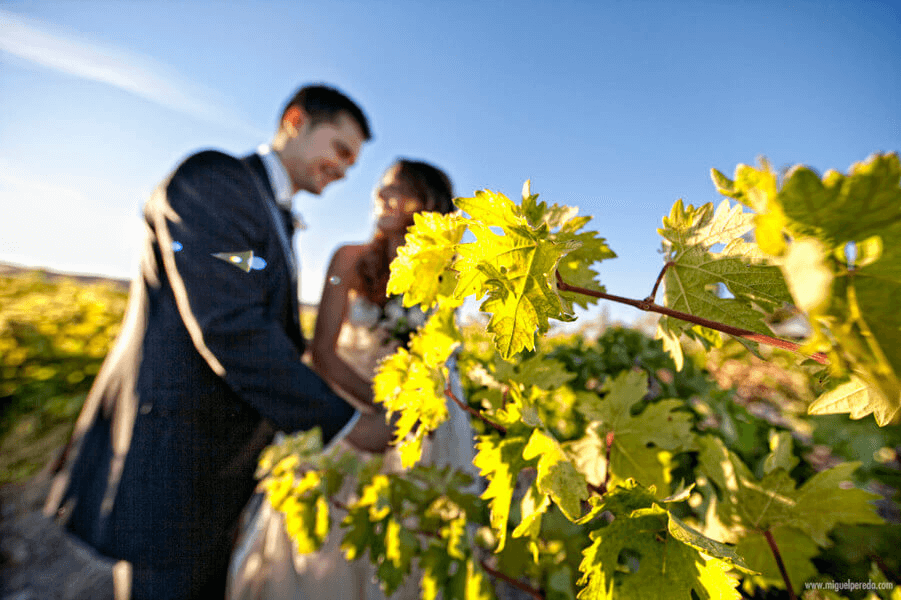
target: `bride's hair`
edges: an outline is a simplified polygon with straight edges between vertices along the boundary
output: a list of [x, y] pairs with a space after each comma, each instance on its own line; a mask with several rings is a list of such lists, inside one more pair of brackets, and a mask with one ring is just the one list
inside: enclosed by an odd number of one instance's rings
[[[431, 211], [446, 214], [454, 211], [452, 183], [447, 175], [440, 169], [425, 162], [399, 158], [389, 169], [398, 167], [397, 175], [412, 187], [417, 197], [423, 204], [423, 211]], [[357, 269], [362, 281], [364, 294], [370, 301], [382, 307], [387, 302], [386, 289], [390, 273], [389, 240], [382, 232], [377, 230], [371, 243], [369, 251], [362, 255], [357, 264]]]

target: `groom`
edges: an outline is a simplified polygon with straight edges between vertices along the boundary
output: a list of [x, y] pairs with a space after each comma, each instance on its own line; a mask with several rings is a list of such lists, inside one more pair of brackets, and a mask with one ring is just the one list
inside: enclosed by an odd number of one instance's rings
[[133, 598], [221, 598], [237, 521], [254, 488], [254, 473], [259, 452], [269, 443], [275, 430], [294, 431], [320, 426], [325, 442], [340, 436], [363, 449], [382, 451], [391, 437], [382, 415], [371, 406], [351, 407], [301, 362], [304, 345], [299, 326], [296, 268], [292, 247], [291, 199], [300, 189], [318, 196], [329, 183], [342, 179], [371, 135], [365, 115], [353, 101], [328, 86], [305, 86], [287, 103], [271, 145], [244, 159], [209, 150], [188, 157], [156, 190], [144, 207], [145, 236], [138, 278], [134, 280], [123, 328], [89, 395], [58, 470], [46, 508], [74, 534], [102, 555], [125, 562]]

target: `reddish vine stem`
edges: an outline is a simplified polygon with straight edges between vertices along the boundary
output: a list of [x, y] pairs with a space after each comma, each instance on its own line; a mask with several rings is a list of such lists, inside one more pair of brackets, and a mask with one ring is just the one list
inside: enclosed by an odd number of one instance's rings
[[544, 596], [541, 591], [528, 585], [518, 581], [507, 575], [490, 567], [484, 560], [480, 560], [481, 567], [490, 575], [498, 579], [500, 579], [517, 588], [529, 594], [538, 600], [544, 600]]
[[422, 535], [424, 537], [435, 539], [440, 539], [441, 537], [439, 533], [431, 531], [427, 531], [419, 529], [417, 529], [412, 532], [418, 535]]
[[587, 486], [589, 490], [594, 492], [600, 496], [604, 496], [608, 492], [607, 487], [605, 482], [600, 486], [598, 486], [588, 483]]
[[765, 530], [763, 533], [770, 547], [772, 553], [775, 559], [781, 575], [784, 581], [790, 600], [796, 600], [797, 598], [794, 591], [782, 557], [775, 540], [770, 530]]
[[899, 581], [899, 575], [885, 562], [883, 558], [875, 554], [871, 554], [867, 557], [876, 563], [879, 568], [888, 579], [894, 581]]
[[675, 264], [673, 261], [667, 261], [664, 265], [661, 271], [658, 276], [651, 293], [645, 300], [649, 302], [654, 302], [656, 297], [657, 292], [665, 274], [669, 267]]
[[459, 399], [456, 396], [448, 385], [445, 390], [445, 395], [457, 404], [462, 409], [478, 418], [489, 426], [506, 435], [507, 429], [503, 426], [494, 422], [487, 418], [479, 412], [464, 403]]
[[605, 444], [605, 473], [603, 485], [603, 489], [606, 491], [608, 489], [610, 476], [611, 472], [610, 465], [612, 447], [615, 439], [615, 431], [610, 431], [606, 433]]
[[[647, 312], [653, 312], [702, 326], [734, 336], [800, 353], [800, 344], [728, 325], [722, 323], [668, 308], [647, 300], [636, 300], [571, 285], [563, 281], [558, 271], [557, 275], [558, 289], [629, 305]], [[818, 352], [808, 356], [821, 364], [828, 364], [828, 359], [824, 353]]]

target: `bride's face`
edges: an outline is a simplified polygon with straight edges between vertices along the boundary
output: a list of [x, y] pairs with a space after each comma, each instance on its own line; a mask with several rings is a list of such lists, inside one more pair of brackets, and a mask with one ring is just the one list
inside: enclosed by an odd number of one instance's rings
[[376, 227], [384, 233], [404, 233], [413, 222], [413, 214], [420, 211], [424, 208], [422, 201], [418, 198], [409, 183], [400, 176], [400, 166], [394, 166], [385, 173], [375, 194], [375, 209]]

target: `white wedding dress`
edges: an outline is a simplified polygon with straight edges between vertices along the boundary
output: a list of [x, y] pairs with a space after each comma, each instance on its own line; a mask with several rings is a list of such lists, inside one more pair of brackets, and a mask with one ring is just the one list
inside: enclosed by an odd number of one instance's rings
[[[275, 510], [264, 496], [257, 496], [258, 506], [238, 542], [229, 571], [226, 600], [384, 600], [385, 596], [375, 578], [375, 568], [366, 556], [352, 562], [346, 560], [340, 546], [343, 531], [340, 527], [341, 511], [331, 510], [331, 532], [319, 552], [307, 555], [298, 554], [285, 530], [283, 516]], [[380, 360], [394, 352], [398, 344], [386, 344], [387, 332], [377, 327], [382, 310], [361, 296], [351, 296], [348, 317], [342, 326], [337, 344], [337, 351], [344, 361], [366, 378], [371, 378]], [[474, 456], [474, 440], [468, 414], [454, 403], [448, 401], [449, 419], [424, 442], [421, 464], [441, 466], [448, 465], [468, 473], [477, 481], [478, 471], [472, 464]], [[420, 597], [418, 577], [415, 573], [391, 596], [392, 600], [412, 600]], [[397, 472], [401, 470], [399, 454], [390, 448], [384, 458], [384, 471]], [[464, 397], [453, 358], [449, 364], [452, 391], [459, 399]], [[353, 449], [347, 442], [338, 441], [325, 451], [358, 453], [365, 460], [373, 455]], [[357, 482], [347, 481], [337, 496], [346, 503]]]

